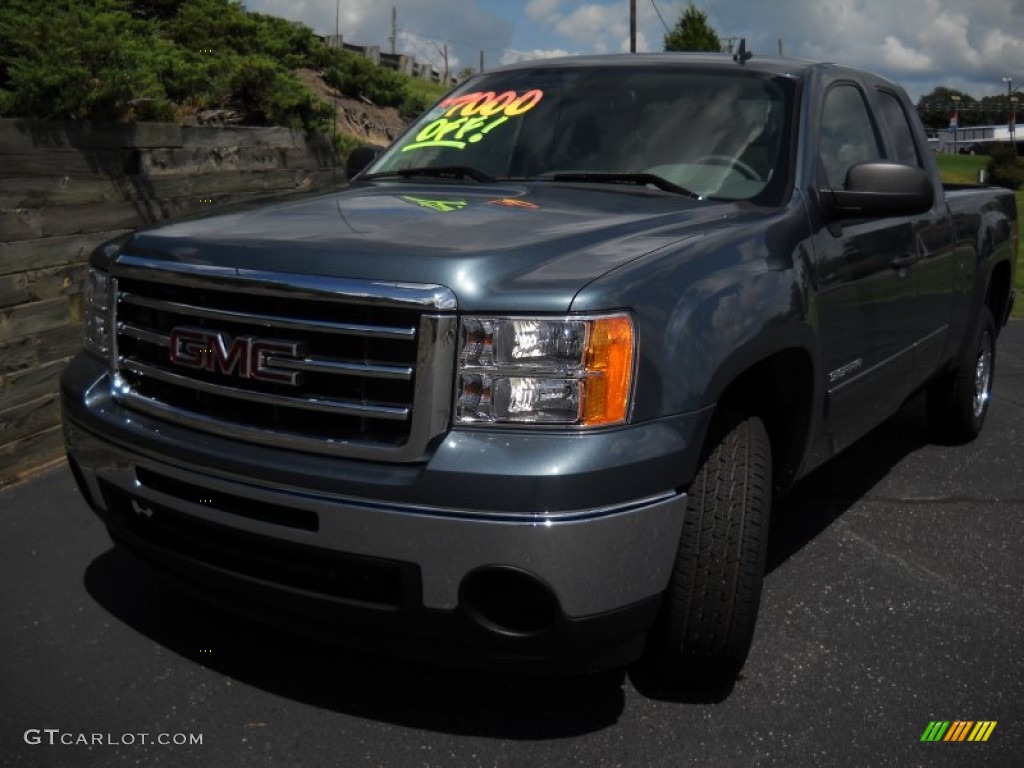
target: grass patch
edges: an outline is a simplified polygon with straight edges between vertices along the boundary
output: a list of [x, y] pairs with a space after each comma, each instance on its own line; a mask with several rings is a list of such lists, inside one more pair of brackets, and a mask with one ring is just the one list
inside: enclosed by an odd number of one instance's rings
[[421, 98], [429, 105], [441, 99], [450, 89], [443, 86], [421, 78], [409, 78], [405, 87], [407, 94]]
[[438, 84], [419, 78], [409, 78], [405, 85], [405, 98], [402, 105], [401, 112], [402, 116], [410, 121], [416, 119], [432, 105], [443, 97], [450, 89]]
[[946, 183], [977, 183], [979, 170], [985, 168], [989, 160], [988, 156], [979, 156], [952, 154], [938, 154], [936, 157], [942, 181]]

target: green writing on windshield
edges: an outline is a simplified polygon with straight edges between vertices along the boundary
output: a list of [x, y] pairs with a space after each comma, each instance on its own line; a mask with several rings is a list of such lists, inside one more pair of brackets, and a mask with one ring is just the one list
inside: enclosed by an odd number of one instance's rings
[[402, 196], [400, 199], [404, 201], [435, 212], [444, 213], [456, 211], [463, 209], [468, 205], [468, 201], [461, 199], [430, 199], [411, 196]]
[[525, 114], [535, 107], [543, 98], [543, 91], [535, 89], [519, 94], [512, 90], [499, 94], [492, 92], [477, 92], [451, 97], [441, 102], [437, 109], [443, 111], [443, 115], [429, 123], [416, 134], [414, 142], [402, 148], [402, 152], [429, 147], [448, 147], [463, 150], [468, 144], [480, 142], [493, 130], [513, 118]]

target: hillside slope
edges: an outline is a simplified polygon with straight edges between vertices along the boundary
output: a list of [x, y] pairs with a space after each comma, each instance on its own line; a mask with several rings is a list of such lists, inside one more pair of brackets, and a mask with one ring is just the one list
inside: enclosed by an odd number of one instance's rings
[[397, 108], [391, 107], [380, 107], [350, 95], [342, 94], [324, 82], [323, 78], [318, 71], [306, 67], [295, 71], [296, 76], [315, 96], [332, 105], [337, 100], [338, 109], [336, 126], [339, 134], [351, 137], [359, 143], [366, 143], [384, 146], [391, 143], [406, 127], [407, 121], [401, 117]]

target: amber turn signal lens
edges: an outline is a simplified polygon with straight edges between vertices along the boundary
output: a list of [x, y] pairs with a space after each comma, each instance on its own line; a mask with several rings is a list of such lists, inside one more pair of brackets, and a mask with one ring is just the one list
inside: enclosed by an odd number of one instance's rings
[[587, 373], [583, 424], [587, 426], [610, 425], [624, 422], [628, 415], [633, 368], [634, 330], [630, 317], [626, 315], [617, 315], [594, 320], [592, 326], [585, 357], [585, 366]]

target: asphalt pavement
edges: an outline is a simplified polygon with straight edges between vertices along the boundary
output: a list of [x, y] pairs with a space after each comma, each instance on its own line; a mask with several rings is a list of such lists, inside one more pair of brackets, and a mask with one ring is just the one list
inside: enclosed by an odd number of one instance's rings
[[[64, 465], [0, 492], [0, 766], [137, 766], [417, 766], [988, 766], [1024, 766], [1024, 321], [1015, 321], [1000, 339], [994, 400], [983, 436], [967, 447], [929, 445], [921, 400], [915, 401], [847, 453], [801, 482], [777, 513], [756, 640], [742, 677], [727, 690], [673, 696], [633, 669], [581, 677], [538, 678], [464, 672], [354, 653], [299, 639], [224, 615], [181, 596], [131, 555], [113, 549], [104, 529], [80, 498]], [[920, 741], [931, 721], [995, 721], [987, 743]]]

